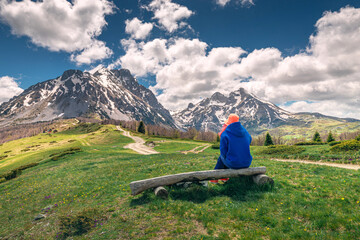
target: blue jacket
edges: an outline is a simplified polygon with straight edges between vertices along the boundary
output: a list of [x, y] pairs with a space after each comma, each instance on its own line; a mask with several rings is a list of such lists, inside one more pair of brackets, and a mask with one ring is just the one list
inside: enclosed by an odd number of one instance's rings
[[221, 134], [220, 145], [220, 154], [221, 159], [226, 166], [233, 169], [246, 168], [250, 166], [252, 161], [252, 157], [250, 153], [250, 144], [252, 140], [251, 136], [245, 128], [238, 121], [227, 126], [226, 130]]

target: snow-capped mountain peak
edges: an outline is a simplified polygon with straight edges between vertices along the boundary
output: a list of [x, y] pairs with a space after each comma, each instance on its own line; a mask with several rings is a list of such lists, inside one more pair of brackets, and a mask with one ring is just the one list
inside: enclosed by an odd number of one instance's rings
[[185, 109], [174, 114], [173, 116], [178, 126], [180, 126], [184, 129], [190, 127], [194, 127], [199, 130], [213, 131], [218, 132], [227, 118], [231, 113], [239, 114], [240, 121], [248, 130], [264, 128], [270, 128], [278, 126], [291, 117], [292, 114], [284, 110], [269, 102], [261, 100], [254, 95], [247, 92], [245, 89], [241, 88], [226, 96], [222, 93], [216, 92], [209, 98], [204, 99], [196, 104], [191, 104]]
[[96, 116], [102, 118], [109, 118], [123, 120], [142, 120], [149, 124], [156, 124], [174, 127], [174, 122], [169, 112], [159, 103], [154, 95], [150, 90], [139, 84], [127, 69], [111, 70], [104, 68], [100, 68], [93, 75], [89, 72], [83, 72], [79, 70], [67, 70], [61, 76], [32, 86], [19, 95], [0, 105], [0, 125], [10, 121], [25, 122], [47, 121], [57, 118], [71, 118], [81, 116]]

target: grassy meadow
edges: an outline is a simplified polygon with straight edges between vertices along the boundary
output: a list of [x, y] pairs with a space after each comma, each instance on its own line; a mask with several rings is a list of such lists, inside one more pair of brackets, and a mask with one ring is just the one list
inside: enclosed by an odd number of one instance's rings
[[[140, 155], [123, 147], [133, 141], [123, 135], [112, 125], [99, 127], [88, 125], [53, 134], [42, 134], [5, 143], [0, 148], [0, 156], [7, 156], [0, 160], [0, 175], [25, 165], [36, 162], [40, 164], [23, 170], [16, 177], [0, 183], [0, 239], [257, 239], [357, 239], [360, 235], [360, 175], [359, 171], [324, 166], [308, 165], [272, 161], [272, 157], [284, 156], [288, 157], [329, 153], [329, 145], [315, 146], [302, 146], [305, 150], [295, 154], [287, 151], [274, 154], [263, 153], [266, 147], [252, 147], [253, 160], [252, 167], [267, 166], [267, 175], [275, 180], [274, 186], [268, 185], [260, 187], [253, 184], [251, 178], [233, 178], [224, 184], [210, 184], [206, 187], [194, 183], [187, 188], [174, 186], [168, 187], [169, 197], [166, 201], [155, 197], [152, 190], [148, 190], [136, 196], [131, 196], [129, 182], [164, 175], [193, 171], [213, 169], [220, 150], [209, 148], [198, 154], [182, 152], [207, 143], [196, 141], [143, 137], [147, 141], [155, 141], [160, 155]], [[41, 220], [33, 220], [40, 216]]]

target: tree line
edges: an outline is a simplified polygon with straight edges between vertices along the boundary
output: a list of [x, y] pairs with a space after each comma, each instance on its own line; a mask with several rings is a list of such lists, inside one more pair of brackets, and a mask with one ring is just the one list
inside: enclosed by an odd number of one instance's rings
[[335, 141], [341, 141], [354, 139], [359, 136], [360, 136], [360, 131], [352, 132], [343, 132], [339, 134], [336, 134], [331, 131], [321, 134], [317, 131], [315, 131], [315, 132], [311, 140], [312, 141], [308, 141], [304, 138], [298, 139], [299, 138], [294, 138], [289, 141], [285, 141], [282, 136], [278, 134], [273, 134], [272, 137], [268, 131], [266, 134], [259, 135], [253, 138], [251, 145], [256, 146], [260, 146], [281, 145], [285, 144], [290, 145], [309, 145], [325, 143], [329, 143]]
[[217, 134], [213, 132], [207, 131], [199, 131], [194, 128], [189, 128], [185, 131], [181, 131], [177, 129], [170, 128], [157, 125], [145, 125], [143, 121], [130, 121], [116, 120], [108, 119], [110, 120], [105, 120], [100, 123], [104, 124], [108, 124], [119, 125], [132, 131], [137, 131], [148, 135], [149, 136], [155, 136], [171, 138], [198, 140], [211, 142], [215, 142], [217, 139]]
[[53, 121], [49, 122], [47, 122], [33, 123], [25, 124], [10, 126], [5, 127], [0, 129], [0, 144], [2, 144], [6, 142], [28, 137], [31, 137], [39, 134], [42, 133], [49, 128], [49, 126], [53, 124]]

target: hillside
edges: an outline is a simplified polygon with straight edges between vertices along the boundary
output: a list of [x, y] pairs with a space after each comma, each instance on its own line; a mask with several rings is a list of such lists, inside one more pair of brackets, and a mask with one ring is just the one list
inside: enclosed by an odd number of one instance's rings
[[[334, 134], [337, 139], [340, 135], [344, 133], [356, 132], [360, 132], [360, 121], [351, 119], [346, 119], [336, 118], [314, 113], [298, 113], [293, 115], [294, 119], [298, 119], [299, 125], [283, 125], [269, 130], [270, 134], [276, 136], [282, 136], [284, 142], [290, 143], [296, 141], [306, 141], [311, 140], [315, 132], [318, 131], [321, 135], [325, 142], [327, 136], [330, 131]], [[263, 129], [263, 132], [268, 131], [267, 129]]]
[[[63, 132], [52, 134], [44, 134], [8, 142], [0, 146], [0, 156], [7, 151], [9, 156], [0, 161], [0, 174], [20, 166], [39, 161], [39, 165], [24, 170], [16, 178], [0, 183], [0, 238], [8, 239], [42, 239], [47, 238], [64, 239], [68, 237], [72, 239], [243, 239], [354, 239], [360, 234], [359, 203], [360, 197], [357, 187], [360, 183], [360, 176], [358, 171], [322, 166], [302, 165], [298, 163], [275, 162], [260, 153], [263, 147], [251, 148], [254, 158], [252, 166], [267, 166], [267, 175], [275, 179], [275, 186], [260, 188], [252, 184], [248, 178], [231, 179], [226, 184], [203, 186], [192, 185], [188, 188], [175, 187], [169, 188], [169, 200], [156, 199], [151, 189], [135, 197], [130, 195], [129, 183], [136, 180], [182, 172], [213, 169], [219, 151], [209, 148], [198, 154], [189, 153], [185, 155], [177, 151], [189, 150], [204, 143], [197, 141], [142, 137], [157, 144], [155, 148], [161, 154], [153, 155], [139, 155], [123, 147], [132, 141], [110, 125], [99, 128], [95, 125], [82, 125]], [[71, 148], [81, 148], [82, 150], [60, 156]], [[33, 219], [41, 213], [46, 217], [39, 220]], [[83, 225], [76, 224], [82, 218]]]

